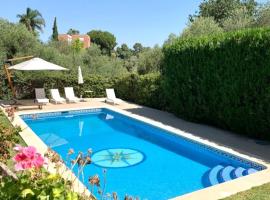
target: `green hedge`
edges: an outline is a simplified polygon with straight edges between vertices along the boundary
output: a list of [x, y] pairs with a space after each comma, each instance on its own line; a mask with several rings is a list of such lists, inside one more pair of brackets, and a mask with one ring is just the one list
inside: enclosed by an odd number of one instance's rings
[[270, 29], [254, 29], [249, 30], [227, 33], [214, 36], [189, 39], [179, 39], [171, 45], [163, 47], [165, 55], [163, 72], [164, 76], [164, 91], [170, 103], [170, 110], [180, 116], [193, 121], [213, 124], [223, 128], [254, 137], [270, 139]]
[[[85, 97], [100, 97], [104, 97], [106, 88], [114, 87], [114, 86], [118, 79], [114, 79], [93, 75], [84, 75], [84, 84], [78, 85], [77, 80], [78, 82], [77, 76], [69, 73], [70, 72], [53, 72], [49, 73], [35, 72], [25, 72], [21, 73], [16, 73], [14, 77], [14, 85], [16, 89], [17, 93], [17, 99], [32, 99], [35, 97], [34, 88], [43, 87], [50, 98], [49, 89], [55, 88], [59, 89], [60, 93], [64, 94], [64, 87], [68, 87], [70, 86], [74, 87], [75, 92], [78, 97], [81, 93]], [[10, 90], [7, 90], [7, 82], [2, 88], [2, 92], [5, 99], [10, 95]], [[88, 90], [92, 90], [94, 93], [83, 93]], [[9, 93], [6, 92], [9, 91]]]
[[165, 109], [166, 104], [166, 100], [164, 97], [164, 93], [162, 87], [162, 80], [160, 74], [156, 73], [149, 73], [151, 74], [142, 75], [132, 74], [118, 80], [116, 85], [115, 86], [117, 94], [122, 98], [129, 101], [134, 102], [138, 104], [160, 109]]
[[[24, 72], [22, 73], [16, 73], [14, 79], [14, 84], [18, 93], [17, 97], [20, 99], [33, 99], [35, 96], [34, 92], [34, 88], [44, 87], [48, 97], [50, 98], [49, 89], [54, 88], [58, 88], [63, 95], [64, 93], [63, 88], [69, 86], [74, 87], [75, 92], [78, 97], [81, 93], [85, 97], [106, 97], [105, 90], [107, 88], [115, 88], [116, 94], [119, 98], [139, 104], [157, 108], [161, 109], [165, 104], [161, 87], [161, 79], [159, 74], [149, 74], [140, 76], [135, 74], [131, 74], [123, 77], [115, 78], [108, 78], [94, 75], [84, 74], [84, 84], [80, 85], [77, 84], [77, 76], [71, 73], [67, 72]], [[7, 82], [4, 87], [0, 87], [2, 88], [2, 92], [7, 99], [10, 94], [10, 90], [7, 87]], [[91, 89], [93, 92], [92, 94], [86, 93], [83, 92]]]

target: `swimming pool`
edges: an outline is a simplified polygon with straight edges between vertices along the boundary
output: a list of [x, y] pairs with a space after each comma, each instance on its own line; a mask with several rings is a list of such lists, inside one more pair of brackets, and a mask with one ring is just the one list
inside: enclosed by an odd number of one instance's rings
[[56, 112], [35, 114], [35, 117], [31, 114], [21, 116], [28, 126], [48, 145], [65, 158], [68, 150], [72, 148], [76, 151], [86, 152], [90, 148], [94, 150], [92, 158], [94, 164], [87, 166], [84, 173], [86, 177], [93, 175], [97, 173], [101, 175], [103, 167], [107, 169], [107, 181], [106, 192], [111, 192], [116, 191], [121, 198], [126, 194], [138, 196], [142, 199], [161, 200], [172, 198], [181, 195], [256, 172], [266, 168], [261, 165], [194, 141], [180, 136], [159, 128], [108, 109], [85, 109], [62, 112]]

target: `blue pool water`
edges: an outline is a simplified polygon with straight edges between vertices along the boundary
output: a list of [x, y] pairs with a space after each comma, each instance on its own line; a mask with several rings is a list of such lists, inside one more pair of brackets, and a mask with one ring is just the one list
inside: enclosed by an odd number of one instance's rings
[[[98, 173], [102, 178], [102, 169], [107, 168], [107, 178], [106, 193], [111, 193], [115, 190], [122, 199], [125, 194], [141, 197], [139, 199], [160, 200], [168, 199], [220, 183], [234, 179], [264, 169], [264, 166], [237, 157], [181, 137], [169, 132], [110, 110], [106, 109], [93, 109], [91, 110], [83, 110], [64, 112], [45, 113], [34, 115], [22, 115], [21, 117], [27, 124], [44, 142], [58, 153], [65, 159], [69, 149], [72, 148], [77, 152], [79, 151], [86, 152], [90, 147], [93, 151], [92, 159], [94, 164], [87, 165], [84, 171], [85, 177], [88, 177]], [[85, 184], [89, 186], [86, 180]]]

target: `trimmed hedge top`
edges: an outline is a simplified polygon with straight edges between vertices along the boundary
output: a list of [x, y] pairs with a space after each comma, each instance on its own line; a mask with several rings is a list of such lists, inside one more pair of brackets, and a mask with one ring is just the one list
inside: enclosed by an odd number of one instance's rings
[[212, 124], [244, 134], [261, 138], [266, 138], [270, 139], [270, 29], [252, 29], [241, 31], [221, 34], [209, 37], [205, 37], [184, 39], [178, 39], [171, 45], [166, 46], [163, 48], [165, 56], [163, 72], [164, 78], [164, 89], [170, 106], [170, 110], [180, 116], [193, 121], [208, 123]]

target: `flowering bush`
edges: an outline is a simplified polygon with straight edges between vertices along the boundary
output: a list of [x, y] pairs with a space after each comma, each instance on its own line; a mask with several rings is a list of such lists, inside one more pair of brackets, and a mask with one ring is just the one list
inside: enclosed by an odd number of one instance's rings
[[[49, 149], [45, 155], [47, 158], [43, 157], [33, 146], [24, 147], [17, 145], [13, 149], [17, 152], [13, 158], [14, 163], [14, 167], [17, 172], [17, 177], [7, 176], [0, 178], [0, 199], [12, 200], [15, 199], [19, 199], [61, 200], [95, 200], [99, 199], [104, 200], [118, 200], [118, 195], [114, 192], [111, 194], [105, 194], [106, 180], [106, 169], [103, 170], [103, 185], [101, 188], [101, 182], [99, 176], [96, 175], [89, 177], [88, 182], [91, 187], [91, 193], [93, 193], [95, 188], [97, 188], [97, 193], [100, 198], [96, 198], [92, 196], [89, 196], [84, 193], [80, 195], [72, 191], [76, 179], [68, 180], [63, 179], [59, 172], [59, 168], [64, 162], [58, 154], [51, 149]], [[65, 165], [70, 167], [68, 168], [73, 171], [74, 167], [77, 166], [77, 177], [81, 176], [84, 184], [84, 176], [83, 171], [85, 166], [92, 163], [91, 158], [92, 151], [90, 148], [86, 154], [79, 152], [72, 160], [71, 156], [75, 153], [73, 149], [69, 149]], [[47, 165], [47, 159], [54, 163], [58, 174], [50, 174], [41, 168]], [[130, 197], [126, 195], [123, 200], [138, 200], [139, 198]]]
[[41, 154], [36, 152], [36, 148], [31, 146], [27, 147], [23, 147], [18, 145], [13, 149], [19, 152], [14, 156], [13, 160], [16, 162], [15, 166], [15, 170], [17, 171], [29, 169], [34, 168], [40, 168], [45, 164], [45, 160]]
[[41, 154], [37, 152], [35, 147], [32, 146], [24, 147], [18, 145], [13, 149], [17, 152], [13, 159], [15, 163], [15, 169], [17, 172], [17, 178], [7, 176], [2, 178], [0, 186], [0, 199], [12, 200], [15, 199], [38, 199], [43, 200], [47, 199], [58, 200], [62, 199], [69, 200], [90, 199], [92, 198], [85, 198], [80, 196], [76, 193], [71, 191], [71, 182], [66, 181], [58, 174], [50, 174], [46, 171], [41, 168], [47, 164], [46, 160]]

